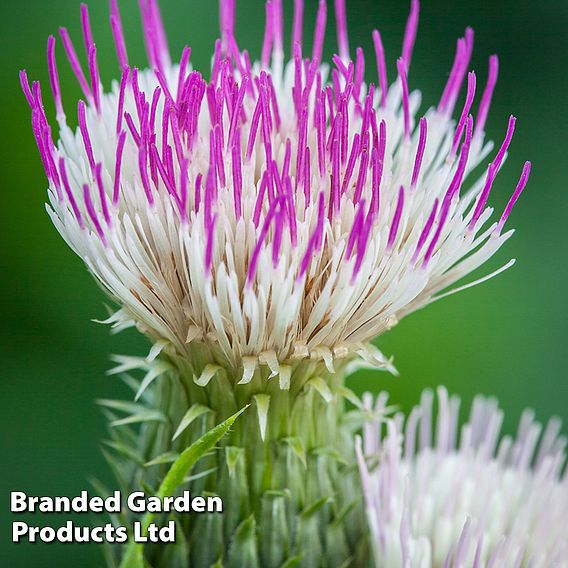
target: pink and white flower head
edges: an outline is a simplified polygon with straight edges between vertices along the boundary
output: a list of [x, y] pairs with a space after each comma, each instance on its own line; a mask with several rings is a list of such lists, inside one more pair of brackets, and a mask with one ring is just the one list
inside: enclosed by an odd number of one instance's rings
[[[80, 9], [88, 67], [83, 68], [67, 30], [61, 27], [58, 57], [66, 56], [85, 96], [77, 105], [78, 129], [69, 128], [59, 85], [55, 37], [48, 39], [48, 68], [60, 132], [54, 144], [37, 81], [30, 87], [24, 71], [20, 77], [32, 114], [32, 127], [49, 182], [49, 213], [59, 232], [121, 309], [110, 321], [119, 326], [134, 323], [154, 340], [170, 344], [179, 355], [188, 355], [194, 342], [200, 342], [215, 361], [235, 369], [244, 368], [243, 381], [249, 381], [259, 361], [277, 372], [280, 364], [307, 357], [324, 360], [330, 369], [335, 358], [359, 355], [379, 365], [389, 365], [368, 343], [405, 315], [441, 297], [449, 287], [489, 259], [513, 233], [503, 229], [512, 208], [526, 184], [530, 168], [528, 161], [504, 213], [494, 218], [487, 202], [494, 180], [504, 164], [516, 121], [511, 116], [503, 142], [495, 149], [485, 141], [484, 128], [497, 76], [497, 57], [491, 56], [486, 87], [478, 90], [475, 73], [468, 72], [473, 43], [471, 28], [458, 42], [455, 59], [439, 104], [420, 114], [420, 92], [409, 90], [409, 73], [418, 21], [418, 0], [413, 0], [395, 78], [388, 83], [383, 45], [378, 30], [373, 33], [375, 52], [372, 66], [358, 48], [352, 61], [347, 39], [345, 0], [335, 0], [339, 45], [331, 66], [321, 62], [327, 15], [326, 1], [320, 0], [311, 54], [303, 48], [303, 0], [295, 0], [291, 57], [285, 64], [281, 0], [266, 2], [266, 26], [261, 59], [255, 63], [237, 43], [234, 26], [235, 0], [220, 0], [221, 38], [215, 45], [211, 72], [203, 73], [192, 68], [189, 46], [183, 50], [179, 64], [172, 64], [156, 0], [140, 0], [149, 70], [130, 68], [117, 1], [110, 0], [110, 20], [122, 76], [106, 92], [100, 82], [96, 49], [85, 4]], [[455, 107], [464, 83], [468, 86], [464, 106]], [[487, 172], [477, 179], [470, 173], [481, 163]], [[472, 111], [477, 91], [483, 91], [476, 112]]]
[[[433, 429], [433, 392], [425, 391], [419, 404], [406, 419], [400, 414], [385, 424], [377, 421], [367, 423], [362, 444], [358, 438], [357, 450], [376, 566], [392, 568], [483, 568], [568, 568], [568, 541], [565, 534], [568, 521], [568, 474], [564, 471], [566, 438], [559, 435], [561, 424], [557, 418], [551, 419], [544, 430], [534, 419], [534, 413], [528, 410], [523, 413], [516, 436], [499, 436], [504, 415], [494, 399], [478, 396], [474, 400], [468, 421], [458, 430], [459, 397], [449, 395], [444, 388], [439, 388], [437, 420]], [[382, 412], [388, 396], [381, 393], [376, 401], [374, 410]]]

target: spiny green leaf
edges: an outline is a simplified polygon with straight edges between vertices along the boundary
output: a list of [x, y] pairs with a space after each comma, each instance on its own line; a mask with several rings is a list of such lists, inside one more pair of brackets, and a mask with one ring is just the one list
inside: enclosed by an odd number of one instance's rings
[[143, 465], [144, 461], [140, 455], [130, 448], [124, 444], [115, 441], [109, 440], [103, 440], [103, 443], [107, 446], [113, 449], [121, 455], [126, 458], [139, 465]]
[[345, 458], [334, 448], [329, 446], [325, 446], [323, 447], [316, 448], [310, 452], [314, 455], [322, 456], [326, 456], [343, 465], [349, 465]]
[[190, 424], [200, 416], [208, 412], [213, 412], [210, 408], [204, 405], [196, 403], [189, 408], [185, 414], [180, 422], [178, 427], [172, 438], [172, 441], [176, 439]]
[[333, 398], [333, 394], [328, 385], [321, 377], [315, 377], [309, 380], [306, 384], [313, 387], [321, 396], [328, 404]]
[[304, 557], [301, 555], [295, 555], [297, 556], [292, 557], [282, 564], [280, 568], [293, 568], [298, 567]]
[[306, 519], [311, 517], [314, 515], [325, 505], [333, 502], [332, 498], [328, 496], [324, 496], [317, 500], [313, 503], [304, 509], [300, 514], [300, 516]]
[[154, 410], [145, 410], [145, 411], [111, 422], [110, 425], [112, 427], [124, 426], [125, 425], [146, 422], [167, 422], [167, 418], [160, 411]]
[[170, 366], [162, 362], [157, 363], [152, 363], [151, 367], [144, 377], [137, 392], [135, 396], [135, 401], [138, 401], [147, 388], [149, 387], [154, 380], [163, 374], [170, 369]]
[[145, 467], [170, 463], [173, 463], [180, 455], [176, 452], [165, 452], [152, 460], [144, 464]]
[[229, 566], [232, 568], [240, 568], [244, 566], [248, 568], [255, 568], [259, 566], [259, 561], [257, 552], [256, 533], [256, 523], [254, 515], [250, 515], [238, 527], [233, 538], [229, 552]]
[[286, 443], [291, 449], [301, 462], [305, 468], [307, 467], [306, 454], [304, 444], [300, 438], [296, 437], [287, 437], [282, 439], [282, 442]]
[[[210, 430], [180, 454], [178, 458], [173, 464], [165, 477], [156, 494], [158, 498], [162, 499], [167, 496], [171, 496], [182, 482], [195, 463], [214, 446], [228, 431], [239, 415], [247, 409], [248, 405], [217, 426]], [[120, 566], [122, 568], [144, 568], [143, 544], [131, 542], [128, 547]], [[146, 513], [142, 520], [142, 534], [146, 535], [148, 527], [154, 518], [154, 513]]]
[[148, 410], [144, 405], [122, 400], [110, 399], [97, 399], [96, 401], [99, 405], [110, 409], [115, 410], [129, 414], [134, 414]]
[[244, 455], [244, 449], [239, 447], [231, 446], [227, 446], [225, 449], [225, 457], [228, 470], [231, 478], [234, 476], [236, 469], [237, 464], [239, 459]]

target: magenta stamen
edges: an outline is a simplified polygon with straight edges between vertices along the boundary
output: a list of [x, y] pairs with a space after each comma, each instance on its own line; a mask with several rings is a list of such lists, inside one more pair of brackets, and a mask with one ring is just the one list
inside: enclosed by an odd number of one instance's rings
[[50, 35], [48, 39], [47, 53], [48, 57], [48, 67], [50, 83], [56, 108], [56, 115], [58, 119], [64, 119], [65, 115], [63, 110], [59, 80], [55, 56], [55, 39], [53, 35]]
[[487, 84], [483, 93], [478, 112], [476, 124], [476, 134], [484, 131], [485, 126], [492, 99], [494, 89], [497, 81], [498, 73], [498, 58], [496, 55], [492, 55], [489, 59], [489, 68]]
[[327, 8], [325, 0], [320, 0], [319, 2], [314, 35], [312, 59], [318, 62], [321, 62], [327, 16]]
[[269, 68], [272, 46], [274, 39], [274, 27], [273, 8], [272, 1], [268, 0], [265, 7], [266, 17], [265, 30], [261, 55], [261, 64], [263, 68]]
[[347, 30], [345, 0], [335, 0], [335, 13], [337, 28], [337, 34], [339, 53], [341, 59], [345, 61], [349, 60], [349, 52]]
[[234, 143], [232, 150], [232, 170], [234, 199], [235, 215], [237, 219], [240, 219], [242, 215], [241, 207], [242, 195], [242, 170], [240, 146], [240, 143]]
[[309, 240], [307, 248], [301, 263], [299, 272], [296, 281], [297, 282], [303, 278], [307, 271], [309, 264], [311, 261], [314, 251], [319, 249], [323, 240], [324, 205], [324, 193], [320, 191], [318, 207], [318, 218], [315, 230], [314, 231]]
[[228, 38], [234, 35], [235, 0], [219, 0], [220, 29], [225, 47], [228, 43]]
[[136, 146], [140, 147], [142, 142], [141, 137], [137, 130], [132, 117], [127, 111], [125, 114], [125, 120]]
[[238, 92], [237, 98], [234, 109], [232, 114], [227, 141], [227, 148], [233, 147], [235, 135], [237, 128], [241, 109], [242, 111], [244, 98], [249, 80], [248, 76], [244, 76], [240, 88]]
[[90, 167], [91, 171], [94, 172], [95, 166], [95, 161], [91, 142], [88, 130], [86, 118], [86, 107], [84, 101], [80, 100], [78, 104], [78, 121], [84, 144], [85, 149]]
[[137, 68], [133, 68], [131, 75], [131, 84], [133, 96], [137, 112], [137, 116], [141, 121], [142, 114], [143, 98], [143, 94], [140, 92], [138, 80], [138, 72], [139, 72]]
[[439, 110], [445, 112], [449, 117], [452, 113], [457, 99], [466, 73], [468, 69], [473, 47], [473, 30], [470, 28], [466, 28], [465, 37], [458, 41], [458, 50], [451, 74], [443, 96], [444, 103], [442, 106], [442, 100]]
[[189, 162], [186, 158], [181, 165], [180, 172], [180, 199], [179, 204], [180, 208], [180, 212], [182, 223], [186, 224], [188, 220], [187, 210], [188, 192], [189, 181], [188, 176]]
[[278, 260], [280, 249], [283, 231], [285, 214], [281, 207], [279, 207], [275, 217], [274, 228], [274, 232], [272, 240], [272, 259], [273, 267], [276, 269], [278, 265]]
[[468, 159], [471, 144], [473, 124], [473, 118], [469, 115], [466, 127], [466, 137], [461, 149], [459, 161], [456, 171], [444, 198], [442, 205], [442, 211], [446, 203], [450, 203], [454, 196], [458, 193], [462, 183]]
[[347, 78], [348, 72], [348, 68], [342, 60], [340, 56], [336, 54], [335, 53], [332, 57], [333, 62], [337, 68], [337, 69], [346, 80]]
[[155, 71], [155, 75], [166, 98], [171, 102], [172, 106], [175, 106], [175, 103], [170, 91], [166, 80], [163, 74], [160, 70], [156, 69]]
[[297, 153], [296, 162], [296, 176], [297, 182], [303, 167], [303, 163], [302, 162], [306, 146], [307, 133], [308, 127], [308, 109], [306, 106], [301, 113], [299, 126], [298, 141]]
[[[375, 156], [375, 163], [372, 164], [373, 170], [373, 176], [372, 197], [370, 209], [373, 213], [374, 217], [378, 215], [380, 203], [380, 187], [382, 180], [386, 147], [386, 124], [385, 120], [381, 120], [380, 127], [380, 133], [378, 145], [373, 148], [373, 153]], [[377, 123], [374, 119], [373, 123]]]
[[100, 82], [99, 73], [96, 55], [96, 48], [94, 44], [90, 48], [88, 59], [89, 59], [89, 67], [91, 79], [91, 87], [95, 109], [99, 115], [101, 111], [100, 102]]
[[388, 89], [387, 74], [384, 49], [382, 42], [381, 36], [378, 30], [374, 30], [372, 35], [373, 39], [377, 63], [378, 77], [378, 83], [381, 93], [381, 107], [386, 107], [386, 100]]
[[253, 216], [253, 222], [256, 228], [258, 226], [259, 222], [263, 204], [268, 184], [268, 178], [269, 176], [268, 171], [265, 171], [262, 178], [255, 205]]
[[342, 113], [338, 112], [335, 118], [333, 132], [333, 137], [331, 145], [331, 160], [332, 164], [331, 183], [331, 189], [329, 207], [329, 216], [330, 220], [338, 215], [339, 215], [340, 199], [340, 188], [339, 184], [340, 170], [339, 135], [342, 119]]
[[126, 46], [120, 13], [118, 7], [117, 0], [110, 0], [110, 20], [112, 32], [116, 50], [117, 57], [119, 62], [120, 69], [123, 70], [128, 67], [128, 59]]
[[205, 257], [205, 261], [206, 273], [208, 277], [211, 275], [213, 256], [213, 244], [214, 232], [217, 219], [217, 214], [215, 214], [212, 219], [207, 229], [206, 253]]
[[116, 131], [117, 135], [121, 132], [122, 128], [122, 122], [124, 110], [124, 104], [126, 87], [130, 71], [128, 67], [125, 67], [122, 72], [119, 94], [116, 127]]
[[139, 148], [138, 157], [138, 162], [141, 179], [143, 188], [148, 202], [151, 207], [154, 203], [154, 198], [152, 194], [151, 188], [148, 175], [148, 159], [146, 146], [142, 144]]
[[157, 0], [147, 0], [149, 7], [149, 14], [154, 30], [154, 34], [156, 41], [156, 46], [157, 56], [161, 65], [165, 68], [171, 67], [171, 60], [164, 28]]
[[[185, 210], [180, 199], [177, 194], [174, 181], [160, 157], [156, 146], [152, 143], [150, 150], [150, 159], [155, 165], [164, 183], [168, 192], [175, 200], [180, 210], [183, 220]], [[182, 179], [180, 184], [181, 188], [180, 190], [183, 196], [184, 188], [183, 173], [184, 167], [183, 163], [180, 168], [181, 173], [180, 176]], [[186, 197], [187, 199], [187, 179], [184, 185], [186, 185], [185, 189]], [[158, 183], [155, 182], [156, 189], [158, 189]]]
[[320, 177], [324, 177], [326, 167], [325, 150], [326, 115], [325, 92], [322, 90], [320, 97], [318, 115], [318, 123], [316, 124], [317, 132], [318, 160], [319, 165]]
[[412, 0], [410, 13], [406, 25], [403, 43], [402, 58], [405, 62], [408, 70], [410, 67], [417, 31], [419, 16], [419, 0]]
[[[285, 147], [285, 153], [283, 162], [282, 173], [282, 179], [285, 179], [289, 174], [291, 158], [291, 141], [287, 137]], [[302, 169], [297, 168], [297, 176], [300, 177]]]
[[215, 42], [214, 54], [212, 66], [211, 81], [211, 86], [214, 88], [217, 83], [218, 78], [220, 70], [222, 54], [222, 43], [218, 38]]
[[404, 136], [405, 140], [410, 140], [410, 122], [409, 99], [406, 62], [400, 58], [397, 61], [397, 68], [402, 87], [402, 101], [404, 120]]
[[318, 215], [317, 224], [316, 239], [315, 246], [316, 250], [320, 250], [323, 244], [324, 216], [325, 218], [324, 210], [324, 206], [325, 200], [323, 191], [321, 191], [319, 195], [318, 202]]
[[349, 259], [351, 258], [356, 242], [359, 240], [365, 216], [365, 200], [363, 199], [359, 202], [359, 206], [355, 216], [351, 231], [350, 232], [346, 249], [346, 258]]
[[178, 86], [176, 96], [178, 105], [181, 100], [180, 96], [182, 93], [182, 87], [186, 77], [187, 66], [188, 66], [191, 55], [191, 48], [186, 45], [183, 49], [179, 67]]
[[296, 45], [302, 46], [303, 28], [304, 0], [294, 0], [293, 32], [292, 39], [292, 45], [291, 47], [293, 53]]
[[369, 237], [374, 220], [374, 218], [370, 210], [366, 218], [362, 225], [359, 233], [359, 237], [357, 243], [357, 255], [351, 279], [351, 284], [353, 284], [361, 268], [366, 250]]
[[454, 157], [462, 135], [465, 124], [475, 96], [476, 82], [476, 77], [473, 71], [468, 74], [468, 84], [466, 100], [456, 129], [450, 156], [452, 158]]
[[222, 187], [226, 187], [226, 180], [224, 166], [223, 153], [223, 149], [222, 147], [223, 143], [221, 131], [220, 126], [216, 125], [214, 130], [215, 136], [215, 149], [217, 172], [221, 186]]
[[365, 182], [367, 174], [369, 160], [368, 143], [368, 134], [365, 134], [365, 138], [363, 140], [359, 170], [353, 199], [354, 203], [359, 202]]
[[283, 52], [283, 23], [282, 4], [282, 0], [273, 0], [273, 8], [274, 30], [274, 49], [276, 53], [281, 55]]
[[89, 16], [88, 7], [84, 2], [80, 6], [81, 20], [81, 24], [82, 30], [85, 50], [88, 55], [94, 42], [93, 37], [91, 29]]
[[472, 232], [484, 209], [495, 178], [497, 173], [492, 163], [488, 167], [486, 179], [484, 186], [478, 198], [474, 212], [468, 227], [468, 231]]
[[25, 96], [28, 103], [31, 109], [33, 110], [35, 105], [32, 94], [30, 89], [26, 71], [22, 69], [19, 73], [20, 83]]
[[524, 165], [521, 176], [515, 190], [506, 206], [495, 231], [496, 233], [500, 233], [515, 204], [520, 196], [526, 185], [528, 181], [531, 169], [531, 164], [528, 160]]
[[266, 216], [259, 236], [251, 257], [247, 277], [246, 285], [249, 290], [256, 271], [259, 255], [268, 231], [270, 225], [276, 213], [278, 208], [279, 210], [282, 197], [275, 198], [270, 206]]
[[342, 195], [346, 192], [352, 176], [357, 158], [359, 157], [360, 143], [360, 136], [357, 132], [354, 136], [350, 154], [345, 173], [341, 190]]
[[437, 244], [446, 221], [448, 215], [451, 202], [450, 200], [444, 200], [441, 207], [440, 218], [438, 222], [438, 226], [434, 235], [427, 250], [422, 264], [422, 268], [426, 269], [429, 262], [434, 253], [434, 250]]
[[79, 225], [82, 230], [85, 228], [84, 222], [70, 187], [66, 171], [64, 158], [63, 160], [62, 156], [59, 160], [59, 169], [65, 192], [68, 198], [75, 216]]
[[150, 135], [155, 135], [155, 122], [157, 110], [157, 106], [161, 95], [161, 89], [158, 85], [154, 90], [152, 98], [150, 112], [149, 131]]
[[246, 156], [246, 160], [247, 164], [250, 160], [255, 146], [255, 140], [258, 128], [262, 110], [261, 99], [259, 98], [256, 105], [253, 115], [249, 132], [249, 137], [247, 147]]
[[392, 250], [397, 234], [404, 205], [404, 189], [402, 185], [399, 190], [397, 205], [395, 211], [391, 225], [388, 238], [386, 250], [388, 253]]
[[102, 163], [97, 163], [95, 167], [95, 177], [99, 192], [99, 196], [104, 218], [107, 226], [111, 226], [111, 221], [108, 209], [106, 191], [105, 193], [104, 186], [102, 180]]
[[107, 246], [107, 244], [103, 229], [99, 221], [90, 196], [89, 186], [85, 183], [83, 186], [83, 193], [85, 205], [89, 216], [94, 226], [99, 237], [105, 246]]
[[271, 104], [277, 130], [279, 130], [281, 125], [281, 120], [275, 89], [270, 75], [268, 75], [267, 79], [270, 92]]
[[422, 117], [419, 122], [419, 140], [415, 159], [411, 183], [411, 190], [415, 188], [417, 183], [424, 154], [426, 142], [427, 134], [427, 121], [425, 117]]
[[356, 56], [355, 75], [353, 87], [353, 94], [356, 101], [358, 102], [360, 101], [361, 89], [364, 78], [365, 66], [364, 54], [363, 49], [359, 47], [356, 51]]
[[515, 117], [511, 115], [508, 122], [508, 126], [505, 138], [493, 162], [496, 172], [499, 171], [503, 161], [506, 153], [511, 143], [515, 128], [516, 121]]
[[411, 261], [414, 266], [419, 256], [420, 252], [426, 241], [429, 235], [435, 219], [439, 202], [440, 201], [436, 198], [431, 212], [421, 233], [414, 253]]
[[92, 94], [76, 54], [73, 44], [66, 28], [63, 27], [58, 29], [62, 40], [63, 46], [72, 69], [86, 98], [89, 102], [92, 101]]

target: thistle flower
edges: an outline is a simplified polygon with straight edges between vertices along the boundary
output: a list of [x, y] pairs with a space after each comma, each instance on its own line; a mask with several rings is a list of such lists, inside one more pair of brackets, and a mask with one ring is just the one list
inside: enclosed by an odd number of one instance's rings
[[[495, 399], [479, 396], [474, 399], [469, 418], [458, 435], [459, 397], [449, 395], [444, 388], [438, 388], [438, 416], [434, 428], [432, 411], [433, 395], [431, 391], [424, 392], [419, 406], [415, 407], [406, 419], [400, 414], [388, 421], [383, 438], [379, 422], [367, 424], [363, 444], [358, 440], [357, 449], [377, 567], [504, 567], [568, 567], [568, 543], [566, 539], [566, 525], [568, 521], [568, 474], [564, 471], [566, 438], [559, 435], [561, 424], [557, 418], [550, 419], [544, 431], [530, 410], [523, 412], [516, 436], [500, 436], [503, 414]], [[377, 398], [376, 409], [381, 409], [387, 400], [384, 394]], [[376, 469], [369, 470], [365, 458], [376, 459]]]
[[[354, 458], [352, 422], [344, 415], [343, 398], [359, 403], [343, 383], [350, 365], [357, 361], [392, 370], [392, 365], [369, 341], [396, 324], [401, 317], [447, 294], [449, 288], [492, 256], [513, 233], [503, 228], [529, 177], [528, 161], [503, 213], [492, 222], [488, 198], [511, 142], [516, 120], [512, 116], [498, 150], [485, 140], [484, 129], [497, 77], [497, 57], [490, 57], [488, 79], [473, 120], [476, 74], [468, 72], [474, 39], [470, 28], [458, 42], [454, 63], [439, 103], [419, 118], [420, 92], [409, 90], [409, 73], [418, 22], [418, 0], [412, 1], [395, 80], [388, 83], [381, 33], [373, 32], [377, 81], [365, 83], [365, 58], [360, 48], [351, 60], [346, 27], [345, 0], [334, 0], [339, 46], [331, 67], [321, 62], [328, 7], [320, 0], [310, 55], [303, 48], [303, 0], [295, 0], [291, 57], [285, 65], [282, 0], [266, 2], [266, 29], [259, 63], [236, 43], [234, 0], [220, 0], [221, 37], [215, 44], [211, 71], [205, 75], [192, 67], [190, 47], [183, 48], [179, 64], [173, 64], [156, 0], [139, 0], [149, 69], [130, 67], [117, 1], [110, 0], [110, 21], [122, 77], [104, 92], [87, 6], [81, 5], [81, 20], [88, 65], [84, 70], [66, 28], [60, 28], [61, 45], [85, 97], [77, 104], [78, 129], [69, 128], [59, 81], [55, 37], [48, 39], [48, 69], [60, 135], [54, 143], [39, 83], [30, 84], [22, 71], [21, 83], [32, 112], [33, 131], [49, 183], [47, 209], [57, 229], [120, 309], [108, 320], [117, 330], [133, 324], [154, 343], [148, 358], [117, 357], [116, 373], [142, 368], [144, 378], [123, 377], [136, 390], [136, 403], [101, 401], [110, 419], [114, 469], [124, 487], [158, 487], [168, 462], [206, 431], [250, 402], [257, 413], [244, 413], [223, 443], [225, 451], [204, 459], [206, 467], [190, 479], [192, 492], [221, 492], [232, 505], [224, 515], [178, 520], [187, 540], [173, 548], [152, 547], [146, 556], [153, 567], [170, 566], [173, 549], [182, 563], [207, 567], [222, 558], [230, 566], [279, 566], [288, 561], [304, 566], [365, 564], [365, 531]], [[487, 162], [487, 173], [477, 180], [470, 173]], [[467, 81], [466, 103], [456, 109], [459, 94]]]
[[[358, 354], [373, 359], [364, 346], [404, 316], [440, 297], [440, 293], [489, 259], [512, 234], [503, 227], [527, 180], [530, 168], [528, 161], [507, 207], [497, 221], [490, 222], [489, 194], [509, 148], [516, 120], [511, 116], [503, 143], [496, 152], [484, 140], [484, 128], [497, 76], [497, 57], [490, 57], [489, 76], [474, 121], [473, 104], [477, 89], [476, 74], [467, 72], [474, 41], [471, 29], [459, 40], [454, 63], [440, 102], [419, 118], [420, 92], [409, 90], [409, 73], [418, 20], [418, 1], [413, 1], [395, 81], [387, 82], [384, 51], [379, 31], [374, 31], [378, 85], [364, 83], [366, 63], [361, 48], [351, 62], [347, 39], [344, 0], [336, 0], [339, 50], [331, 68], [321, 63], [327, 5], [320, 1], [311, 55], [303, 51], [303, 2], [295, 2], [291, 61], [283, 66], [283, 26], [281, 0], [266, 3], [267, 20], [261, 61], [252, 65], [248, 52], [238, 47], [234, 26], [235, 0], [220, 0], [222, 38], [216, 44], [209, 77], [191, 67], [189, 46], [183, 50], [180, 65], [172, 64], [156, 0], [140, 2], [150, 70], [130, 69], [117, 4], [111, 1], [111, 25], [123, 77], [106, 93], [101, 85], [87, 7], [81, 8], [82, 26], [89, 66], [84, 72], [65, 27], [60, 30], [62, 47], [85, 95], [77, 110], [79, 127], [75, 132], [67, 126], [55, 57], [55, 38], [48, 38], [48, 65], [60, 132], [59, 143], [53, 144], [38, 82], [30, 89], [24, 72], [21, 82], [32, 110], [34, 132], [49, 182], [49, 212], [57, 229], [122, 310], [110, 321], [119, 324], [132, 320], [155, 341], [166, 340], [184, 357], [196, 341], [209, 346], [213, 359], [243, 370], [242, 382], [249, 381], [258, 362], [272, 364], [277, 373], [279, 364], [307, 357], [323, 359], [331, 369], [333, 359]], [[476, 166], [489, 161], [486, 173], [478, 180], [469, 175]], [[465, 104], [454, 111], [463, 82], [468, 83]]]

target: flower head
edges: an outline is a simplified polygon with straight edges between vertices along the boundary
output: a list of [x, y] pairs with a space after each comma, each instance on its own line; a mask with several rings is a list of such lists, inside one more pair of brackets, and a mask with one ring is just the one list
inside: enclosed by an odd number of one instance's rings
[[[405, 421], [401, 414], [386, 423], [386, 436], [381, 436], [381, 424], [377, 422], [367, 424], [363, 444], [358, 440], [358, 454], [377, 567], [513, 568], [511, 567], [568, 567], [568, 542], [566, 538], [566, 526], [568, 522], [568, 474], [564, 471], [566, 438], [559, 435], [561, 425], [559, 419], [551, 419], [543, 432], [532, 411], [525, 411], [520, 421], [516, 437], [500, 437], [503, 415], [495, 400], [479, 396], [474, 400], [469, 419], [458, 434], [459, 397], [449, 397], [445, 388], [439, 388], [437, 421], [434, 429], [432, 412], [433, 394], [429, 390], [423, 393], [420, 406], [415, 407]], [[386, 395], [379, 395], [375, 410], [384, 409]], [[370, 471], [364, 457], [375, 459], [376, 467]]]
[[[60, 28], [61, 45], [85, 97], [77, 105], [78, 129], [68, 127], [58, 76], [54, 36], [48, 39], [48, 68], [60, 132], [54, 144], [37, 82], [30, 87], [25, 72], [21, 74], [22, 85], [32, 112], [32, 127], [49, 182], [49, 213], [59, 232], [121, 309], [109, 320], [119, 327], [133, 322], [155, 341], [167, 342], [183, 357], [194, 343], [202, 344], [212, 360], [244, 370], [242, 381], [249, 381], [259, 360], [277, 372], [280, 363], [308, 357], [323, 360], [331, 370], [334, 358], [361, 356], [379, 365], [389, 364], [366, 344], [409, 313], [439, 298], [442, 292], [490, 258], [512, 234], [503, 227], [527, 181], [531, 165], [527, 162], [505, 211], [493, 222], [487, 202], [494, 180], [503, 165], [516, 122], [511, 116], [505, 138], [496, 152], [484, 139], [484, 128], [497, 76], [497, 57], [489, 59], [489, 76], [474, 119], [472, 108], [477, 90], [476, 75], [468, 70], [474, 40], [470, 28], [458, 42], [454, 63], [439, 103], [419, 117], [420, 93], [409, 89], [409, 73], [418, 21], [418, 0], [412, 2], [396, 78], [388, 82], [381, 33], [374, 31], [375, 59], [378, 81], [366, 84], [364, 52], [358, 48], [352, 61], [348, 44], [344, 0], [335, 0], [339, 45], [331, 67], [321, 62], [326, 22], [326, 2], [320, 0], [311, 55], [303, 49], [303, 1], [295, 1], [291, 60], [284, 65], [282, 0], [266, 3], [266, 26], [261, 59], [255, 64], [237, 42], [234, 26], [235, 0], [220, 0], [221, 37], [215, 45], [211, 72], [205, 75], [192, 67], [190, 47], [183, 49], [179, 64], [172, 64], [156, 0], [140, 0], [149, 70], [130, 68], [117, 1], [111, 0], [110, 22], [122, 75], [106, 93], [99, 78], [96, 50], [86, 5], [81, 6], [81, 21], [89, 68], [83, 69], [66, 28]], [[468, 91], [463, 107], [455, 109], [464, 81]], [[478, 165], [489, 163], [479, 180], [470, 174]]]

